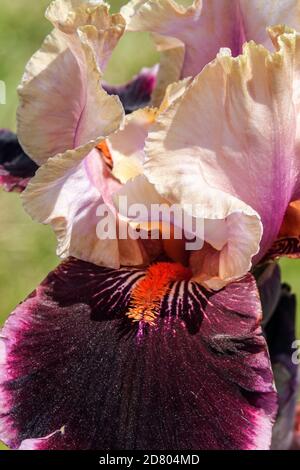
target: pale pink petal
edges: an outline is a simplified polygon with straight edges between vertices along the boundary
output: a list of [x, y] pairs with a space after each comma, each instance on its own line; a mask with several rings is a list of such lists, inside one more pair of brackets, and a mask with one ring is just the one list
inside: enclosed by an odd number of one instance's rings
[[[76, 150], [67, 152], [50, 159], [40, 169], [31, 181], [23, 195], [24, 207], [34, 219], [45, 224], [50, 224], [55, 232], [58, 240], [57, 254], [63, 258], [71, 256], [100, 265], [108, 266], [116, 268], [123, 264], [126, 258], [126, 264], [140, 265], [144, 260], [138, 242], [133, 240], [126, 240], [126, 250], [124, 254], [124, 246], [119, 247], [118, 238], [115, 231], [109, 233], [108, 237], [99, 236], [99, 223], [105, 218], [113, 224], [112, 228], [117, 230], [118, 224], [118, 218], [112, 202], [111, 195], [121, 186], [110, 173], [103, 160], [100, 152], [90, 144]], [[98, 213], [100, 206], [102, 211]]]
[[[145, 173], [160, 195], [172, 203], [193, 204], [198, 217], [206, 219], [226, 219], [228, 232], [227, 243], [221, 251], [219, 262], [219, 277], [224, 280], [240, 275], [249, 268], [251, 259], [258, 249], [260, 238], [260, 215], [264, 231], [258, 260], [263, 256], [277, 237], [287, 207], [297, 188], [300, 168], [299, 155], [295, 156], [295, 109], [299, 106], [294, 88], [298, 80], [299, 39], [295, 32], [288, 30], [277, 39], [277, 52], [272, 54], [262, 47], [252, 43], [246, 44], [243, 56], [232, 58], [228, 51], [223, 51], [214, 62], [206, 67], [179, 101], [159, 117], [154, 130], [150, 134], [146, 147], [147, 161], [145, 165]], [[273, 39], [276, 44], [276, 36], [281, 31], [277, 28], [273, 32]]]
[[[171, 38], [176, 40], [183, 45], [185, 52], [184, 63], [181, 72], [181, 77], [194, 76], [200, 72], [207, 63], [214, 59], [220, 48], [226, 47], [231, 49], [233, 56], [241, 54], [243, 45], [246, 41], [253, 40], [266, 46], [272, 46], [266, 31], [266, 27], [284, 23], [291, 27], [298, 28], [300, 17], [300, 0], [292, 0], [195, 0], [192, 6], [185, 8], [178, 5], [174, 0], [158, 0], [138, 1], [134, 0], [121, 10], [128, 23], [128, 29], [134, 31], [149, 31], [165, 37], [165, 50], [171, 47]], [[169, 71], [163, 66], [165, 76]], [[177, 42], [173, 47], [179, 47]]]

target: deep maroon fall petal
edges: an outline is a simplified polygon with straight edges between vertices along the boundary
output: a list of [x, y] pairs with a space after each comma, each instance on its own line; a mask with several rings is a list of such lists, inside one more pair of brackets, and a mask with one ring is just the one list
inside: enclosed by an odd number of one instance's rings
[[103, 86], [109, 94], [119, 96], [127, 115], [138, 109], [149, 105], [151, 100], [151, 96], [155, 88], [157, 79], [158, 67], [154, 66], [153, 68], [143, 68], [138, 75], [135, 76], [131, 81], [124, 85], [118, 86], [111, 86], [105, 82]]
[[36, 171], [38, 168], [37, 164], [33, 161], [25, 154], [20, 145], [16, 134], [8, 130], [2, 129], [0, 131], [0, 187], [2, 186], [5, 190], [10, 192], [13, 191], [21, 192], [25, 189], [30, 179], [34, 176]]
[[133, 323], [125, 316], [130, 304], [130, 292], [146, 274], [136, 269], [110, 270], [72, 259], [57, 268], [9, 318], [1, 334], [2, 346], [0, 373], [0, 438], [12, 448], [52, 449], [265, 449], [270, 445], [272, 421], [276, 412], [276, 396], [272, 384], [273, 379], [264, 338], [258, 325], [261, 312], [255, 282], [251, 275], [217, 293], [209, 293], [195, 283], [183, 281], [173, 284], [163, 300], [155, 325]]

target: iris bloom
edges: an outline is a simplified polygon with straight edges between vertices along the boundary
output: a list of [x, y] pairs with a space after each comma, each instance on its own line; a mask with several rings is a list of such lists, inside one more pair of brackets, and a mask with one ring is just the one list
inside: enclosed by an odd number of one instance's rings
[[[294, 300], [284, 300], [273, 259], [281, 255], [300, 256], [299, 207], [300, 194], [299, 114], [300, 38], [298, 32], [300, 1], [217, 0], [197, 1], [187, 10], [170, 0], [131, 1], [118, 15], [110, 15], [107, 5], [102, 1], [56, 0], [48, 7], [47, 16], [55, 28], [28, 64], [19, 90], [18, 140], [4, 131], [1, 150], [2, 180], [8, 190], [27, 187], [22, 196], [26, 210], [38, 221], [52, 226], [58, 239], [58, 255], [66, 259], [10, 316], [1, 333], [0, 376], [0, 438], [12, 448], [29, 449], [269, 449], [276, 415], [280, 419], [295, 396], [297, 368], [289, 367], [292, 358], [276, 347], [276, 324], [282, 310], [294, 324]], [[182, 240], [162, 237], [162, 221], [150, 219], [137, 221], [144, 230], [159, 226], [160, 235], [156, 240], [125, 238], [104, 239], [97, 234], [97, 208], [104, 203], [117, 225], [129, 232], [135, 222], [120, 210], [120, 196], [126, 196], [130, 203], [178, 205], [204, 225], [203, 248], [188, 252]], [[126, 30], [151, 31], [162, 53], [160, 68], [144, 69], [132, 82], [118, 89], [103, 82], [103, 72], [117, 42]], [[286, 386], [293, 389], [278, 400], [269, 353], [274, 367], [290, 374]], [[281, 443], [279, 426], [272, 445], [288, 447], [291, 442]], [[262, 333], [262, 309], [264, 314], [270, 350]], [[8, 140], [18, 149], [8, 153]], [[22, 162], [23, 173], [17, 173]]]

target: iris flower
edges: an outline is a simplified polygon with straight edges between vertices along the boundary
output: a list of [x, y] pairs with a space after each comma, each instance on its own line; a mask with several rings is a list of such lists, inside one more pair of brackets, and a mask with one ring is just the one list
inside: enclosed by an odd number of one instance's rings
[[[10, 316], [1, 332], [0, 373], [0, 438], [12, 449], [265, 449], [291, 446], [298, 370], [291, 364], [290, 344], [281, 342], [294, 339], [294, 296], [281, 284], [275, 259], [282, 255], [298, 257], [300, 252], [299, 209], [300, 205], [299, 90], [300, 70], [299, 1], [219, 0], [196, 1], [187, 9], [170, 0], [130, 1], [119, 14], [110, 15], [108, 6], [102, 1], [54, 0], [45, 14], [55, 27], [27, 66], [19, 90], [18, 139], [6, 130], [0, 134], [1, 180], [7, 190], [20, 189], [25, 208], [35, 220], [52, 226], [58, 241], [57, 255], [65, 259]], [[103, 203], [116, 224], [127, 232], [138, 222], [121, 211], [120, 197], [125, 195], [130, 204], [176, 204], [204, 226], [202, 247], [188, 252], [184, 240], [177, 240], [169, 220], [170, 238], [162, 236], [167, 221], [140, 218], [138, 225], [144, 232], [158, 227], [158, 238], [99, 238], [97, 209]], [[102, 79], [110, 55], [125, 31], [151, 31], [162, 55], [159, 67], [144, 70], [129, 84], [113, 88]], [[282, 388], [275, 388], [284, 372], [288, 378]], [[284, 443], [281, 429], [288, 429], [291, 434]]]

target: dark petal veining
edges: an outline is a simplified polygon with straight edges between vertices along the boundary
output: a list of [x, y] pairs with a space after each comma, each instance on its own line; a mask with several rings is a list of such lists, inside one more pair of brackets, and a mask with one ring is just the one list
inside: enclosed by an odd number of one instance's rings
[[270, 443], [272, 423], [276, 409], [276, 396], [272, 384], [272, 374], [265, 342], [259, 326], [261, 311], [255, 283], [251, 274], [216, 293], [208, 293], [197, 284], [183, 281], [172, 285], [161, 304], [160, 314], [154, 326], [134, 324], [126, 316], [132, 289], [146, 273], [136, 269], [109, 270], [76, 260], [70, 259], [57, 268], [9, 318], [1, 334], [0, 375], [0, 438], [13, 448], [46, 449], [249, 449], [267, 449]]

